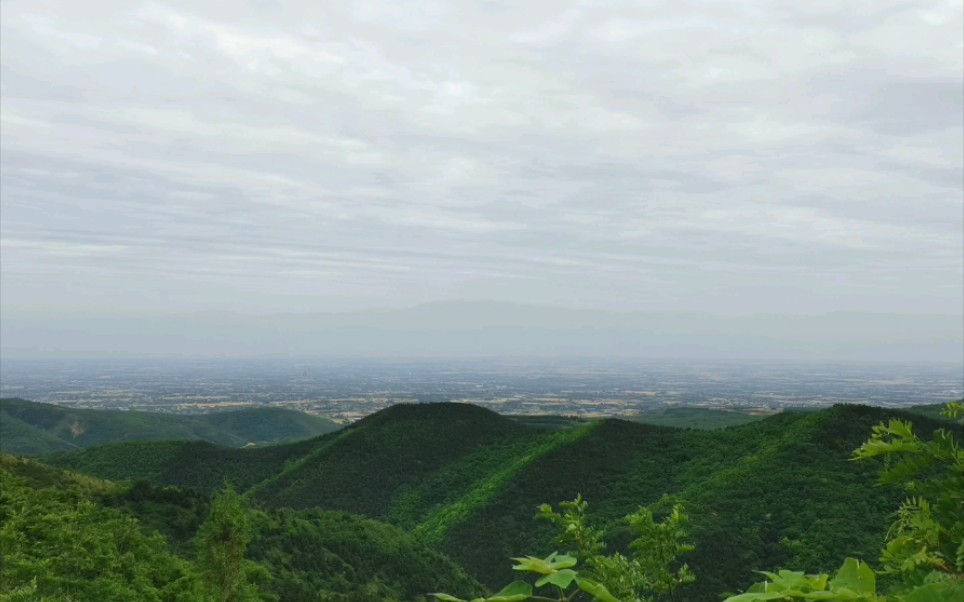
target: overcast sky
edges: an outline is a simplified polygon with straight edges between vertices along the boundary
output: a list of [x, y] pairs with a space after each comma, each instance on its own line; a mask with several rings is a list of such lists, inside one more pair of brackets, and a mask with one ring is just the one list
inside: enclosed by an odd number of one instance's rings
[[612, 310], [790, 314], [848, 311], [961, 315], [964, 302], [964, 19], [961, 0], [907, 1], [876, 0], [599, 2], [205, 1], [2, 1], [2, 305], [9, 318], [22, 308], [118, 310], [224, 310], [257, 313], [405, 306], [443, 300], [494, 300]]

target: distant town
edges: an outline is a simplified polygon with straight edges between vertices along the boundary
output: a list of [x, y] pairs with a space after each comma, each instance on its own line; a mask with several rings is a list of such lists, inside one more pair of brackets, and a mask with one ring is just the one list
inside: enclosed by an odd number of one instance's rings
[[582, 418], [629, 417], [663, 407], [688, 406], [767, 413], [798, 407], [819, 407], [842, 403], [900, 406], [938, 403], [964, 397], [964, 369], [958, 365], [821, 364], [706, 361], [499, 360], [419, 361], [384, 360], [242, 360], [0, 361], [0, 395], [76, 407], [193, 413], [235, 407], [266, 405], [294, 409], [348, 423], [396, 403], [456, 401], [478, 404], [504, 414], [573, 416]]

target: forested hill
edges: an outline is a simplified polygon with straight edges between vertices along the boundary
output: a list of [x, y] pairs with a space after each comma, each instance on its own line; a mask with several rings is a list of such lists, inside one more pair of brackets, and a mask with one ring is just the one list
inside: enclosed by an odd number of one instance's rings
[[340, 426], [326, 419], [282, 408], [248, 408], [191, 415], [179, 415], [154, 412], [76, 409], [13, 398], [0, 399], [0, 451], [22, 455], [36, 455], [58, 451], [74, 450], [107, 443], [135, 440], [198, 440], [228, 447], [240, 447], [251, 443], [260, 445], [308, 438], [336, 430]]
[[752, 570], [791, 566], [810, 571], [834, 569], [843, 555], [875, 558], [899, 494], [874, 486], [878, 467], [850, 461], [852, 451], [868, 438], [873, 425], [892, 416], [908, 418], [925, 434], [940, 423], [927, 417], [867, 406], [839, 406], [815, 412], [785, 412], [745, 425], [715, 430], [687, 430], [615, 420], [580, 423], [557, 429], [530, 426], [471, 405], [446, 404], [396, 405], [335, 433], [302, 442], [259, 449], [225, 449], [197, 443], [127, 443], [47, 456], [50, 463], [107, 478], [147, 479], [157, 484], [180, 484], [211, 491], [228, 478], [244, 489], [252, 503], [267, 508], [320, 509], [358, 513], [402, 528], [444, 552], [489, 587], [512, 579], [508, 557], [551, 552], [554, 548], [547, 525], [532, 520], [537, 504], [572, 499], [580, 493], [590, 502], [594, 518], [616, 544], [625, 539], [621, 517], [645, 504], [668, 511], [671, 497], [685, 504], [696, 549], [685, 558], [698, 577], [682, 599], [717, 601], [722, 593], [739, 590], [755, 578]]
[[[185, 489], [153, 487], [142, 482], [133, 486], [102, 481], [65, 472], [30, 460], [0, 454], [0, 585], [0, 600], [102, 600], [106, 602], [160, 601], [185, 602], [221, 599], [206, 588], [205, 571], [212, 571], [203, 554], [202, 532], [212, 504], [207, 496]], [[261, 510], [242, 507], [233, 522], [244, 525], [247, 550], [244, 572], [264, 597], [246, 598], [298, 602], [338, 601], [343, 602], [428, 602], [427, 592], [439, 589], [481, 594], [482, 588], [457, 565], [410, 534], [386, 524], [343, 513], [323, 511]], [[213, 541], [220, 546], [232, 536], [219, 531]], [[223, 565], [217, 564], [214, 571], [223, 572]]]

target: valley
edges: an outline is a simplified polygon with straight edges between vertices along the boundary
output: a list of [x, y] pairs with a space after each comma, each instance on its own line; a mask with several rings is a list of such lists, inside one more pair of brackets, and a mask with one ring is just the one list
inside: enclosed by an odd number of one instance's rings
[[728, 411], [729, 425], [789, 408], [819, 408], [841, 403], [902, 407], [945, 402], [964, 396], [964, 375], [959, 364], [865, 364], [706, 360], [701, 361], [568, 359], [523, 360], [277, 359], [181, 361], [174, 359], [88, 360], [0, 360], [0, 395], [81, 408], [159, 411], [189, 415], [221, 408], [274, 407], [304, 411], [344, 425], [397, 403], [448, 401], [470, 403], [511, 415], [558, 415], [588, 418], [640, 418], [676, 426], [699, 426], [702, 421], [691, 416], [672, 421], [673, 413], [692, 408]]

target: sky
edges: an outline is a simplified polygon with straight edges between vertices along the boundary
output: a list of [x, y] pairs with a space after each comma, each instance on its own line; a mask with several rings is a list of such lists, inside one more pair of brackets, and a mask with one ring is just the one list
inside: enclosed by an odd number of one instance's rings
[[964, 7], [960, 0], [576, 2], [234, 1], [2, 1], [0, 307], [8, 330], [23, 316], [221, 311], [252, 315], [407, 308], [427, 303], [491, 301], [605, 312], [693, 312], [726, 316], [827, 314], [949, 316], [956, 325], [964, 309]]

